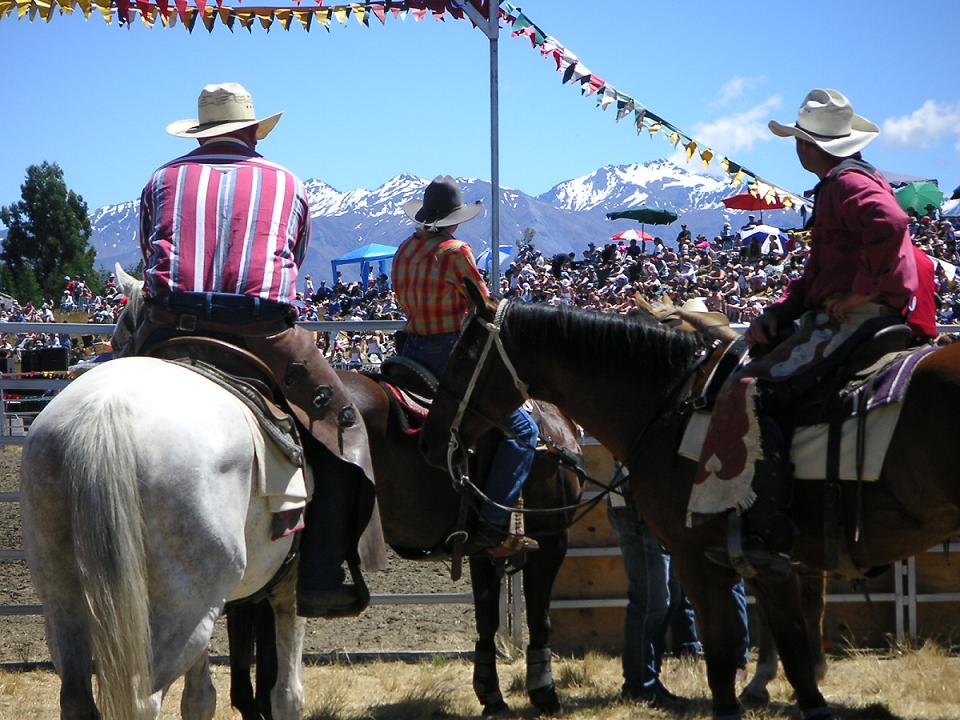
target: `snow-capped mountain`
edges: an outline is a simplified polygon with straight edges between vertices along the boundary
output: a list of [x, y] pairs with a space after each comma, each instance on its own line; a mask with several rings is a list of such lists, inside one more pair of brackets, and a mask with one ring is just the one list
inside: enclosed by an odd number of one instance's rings
[[[568, 180], [535, 197], [515, 189], [501, 188], [500, 244], [513, 244], [528, 226], [536, 231], [535, 243], [547, 255], [572, 251], [580, 253], [590, 241], [600, 246], [616, 232], [635, 226], [629, 221], [608, 222], [604, 213], [620, 208], [645, 204], [675, 211], [694, 233], [714, 237], [728, 220], [736, 229], [746, 221], [746, 213], [727, 210], [720, 201], [735, 191], [725, 182], [664, 160], [641, 164], [603, 167], [585, 176]], [[316, 178], [305, 182], [311, 205], [313, 239], [305, 263], [305, 271], [322, 278], [330, 278], [329, 260], [367, 243], [398, 244], [409, 235], [413, 225], [402, 212], [403, 203], [420, 197], [428, 179], [401, 173], [374, 190], [360, 189], [343, 192]], [[100, 208], [91, 214], [98, 264], [108, 268], [118, 261], [125, 266], [135, 265], [138, 259], [137, 230], [138, 200]], [[478, 253], [490, 244], [489, 212], [486, 208], [478, 219], [460, 226], [458, 237], [469, 242]], [[459, 178], [466, 203], [480, 199], [489, 206], [491, 185], [483, 180]], [[801, 221], [796, 211], [765, 212], [764, 221], [783, 227], [798, 227]], [[648, 232], [672, 242], [680, 229], [680, 220], [672, 226], [646, 227]], [[350, 269], [344, 275], [351, 279]]]

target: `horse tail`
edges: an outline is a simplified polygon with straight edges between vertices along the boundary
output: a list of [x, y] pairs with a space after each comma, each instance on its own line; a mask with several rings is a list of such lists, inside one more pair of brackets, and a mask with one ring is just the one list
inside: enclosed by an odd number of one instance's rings
[[73, 539], [82, 587], [87, 606], [97, 678], [98, 702], [103, 720], [126, 720], [144, 716], [148, 697], [152, 692], [150, 615], [148, 600], [148, 585], [142, 509], [134, 444], [128, 435], [135, 419], [132, 410], [117, 394], [107, 393], [90, 399], [84, 419], [65, 429], [63, 465], [67, 489], [71, 496]]

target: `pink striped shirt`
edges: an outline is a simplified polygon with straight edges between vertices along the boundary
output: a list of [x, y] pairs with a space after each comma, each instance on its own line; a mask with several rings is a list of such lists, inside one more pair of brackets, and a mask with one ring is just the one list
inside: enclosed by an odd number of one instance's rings
[[148, 294], [155, 297], [173, 291], [217, 292], [252, 296], [289, 304], [295, 300], [297, 274], [310, 240], [310, 216], [304, 184], [290, 171], [267, 160], [244, 144], [227, 140], [208, 143], [160, 167], [152, 176], [141, 194], [140, 219], [140, 244], [145, 263], [145, 287]]

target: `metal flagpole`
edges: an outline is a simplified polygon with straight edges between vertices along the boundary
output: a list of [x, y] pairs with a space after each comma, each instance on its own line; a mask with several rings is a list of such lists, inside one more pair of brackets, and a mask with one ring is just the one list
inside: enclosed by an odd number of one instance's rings
[[489, 0], [488, 33], [490, 48], [490, 128], [491, 150], [491, 257], [490, 274], [488, 280], [491, 295], [498, 298], [500, 294], [499, 224], [500, 210], [499, 161], [499, 99], [498, 86], [499, 78], [498, 63], [499, 13], [499, 0]]
[[499, 253], [500, 241], [499, 237], [500, 197], [499, 174], [499, 96], [498, 89], [499, 75], [498, 66], [499, 12], [500, 0], [488, 0], [488, 15], [486, 19], [469, 0], [462, 0], [460, 5], [473, 22], [488, 36], [490, 47], [490, 131], [491, 153], [491, 198], [490, 213], [491, 217], [490, 266], [489, 288], [492, 296], [499, 296], [499, 276], [500, 272]]

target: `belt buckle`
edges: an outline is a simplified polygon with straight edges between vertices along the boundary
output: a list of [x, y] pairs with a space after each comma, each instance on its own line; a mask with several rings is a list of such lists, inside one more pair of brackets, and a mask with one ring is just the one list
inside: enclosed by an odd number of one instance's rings
[[197, 316], [195, 315], [182, 314], [177, 317], [176, 329], [179, 331], [192, 332], [196, 330], [197, 326]]

